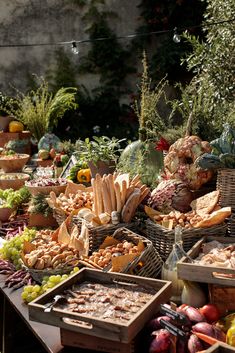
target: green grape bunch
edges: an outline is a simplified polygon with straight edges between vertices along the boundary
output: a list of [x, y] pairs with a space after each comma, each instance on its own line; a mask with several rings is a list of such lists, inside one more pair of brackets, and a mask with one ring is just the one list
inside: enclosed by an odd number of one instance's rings
[[17, 235], [4, 243], [3, 247], [0, 250], [0, 255], [4, 260], [8, 260], [12, 262], [15, 266], [17, 270], [21, 268], [22, 264], [21, 259], [21, 253], [23, 246], [24, 241], [31, 241], [36, 235], [36, 230], [32, 229], [25, 228], [23, 232], [22, 233]]
[[23, 292], [21, 294], [21, 298], [22, 298], [24, 302], [28, 303], [32, 301], [49, 290], [65, 280], [70, 276], [79, 271], [79, 267], [74, 267], [74, 269], [69, 273], [71, 274], [54, 275], [48, 276], [43, 277], [42, 283], [41, 285], [37, 284], [33, 285], [28, 285], [24, 286]]

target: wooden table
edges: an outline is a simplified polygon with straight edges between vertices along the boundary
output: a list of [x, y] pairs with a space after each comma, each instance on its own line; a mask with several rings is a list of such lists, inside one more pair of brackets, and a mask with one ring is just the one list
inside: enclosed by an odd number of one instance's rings
[[[22, 303], [21, 295], [22, 289], [14, 290], [8, 288], [4, 288], [4, 282], [5, 276], [0, 275], [0, 353], [13, 353], [21, 351], [19, 350], [20, 346], [16, 347], [18, 343], [15, 337], [17, 331], [21, 326], [20, 334], [24, 343], [24, 339], [23, 335], [28, 331], [28, 334], [25, 339], [25, 344], [26, 348], [23, 348], [22, 352], [27, 353], [77, 353], [90, 353], [91, 351], [66, 347], [65, 349], [60, 343], [60, 332], [59, 328], [31, 321], [28, 318], [28, 309], [26, 304]], [[33, 344], [37, 343], [37, 351], [26, 347], [27, 342], [26, 340], [32, 340]]]

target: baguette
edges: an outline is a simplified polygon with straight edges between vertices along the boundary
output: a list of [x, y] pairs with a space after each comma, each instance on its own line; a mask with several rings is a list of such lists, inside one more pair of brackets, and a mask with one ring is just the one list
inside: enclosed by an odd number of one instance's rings
[[116, 203], [116, 210], [117, 212], [121, 212], [122, 207], [121, 200], [120, 184], [117, 182], [115, 182], [114, 185], [115, 189]]
[[98, 207], [97, 192], [97, 186], [96, 179], [92, 178], [91, 180], [91, 184], [93, 188], [93, 199], [94, 197], [93, 203], [92, 210], [97, 217], [98, 215]]
[[97, 206], [98, 212], [97, 216], [100, 216], [98, 215], [104, 212], [103, 204], [102, 189], [102, 179], [100, 175], [101, 174], [96, 174], [96, 182], [97, 198]]
[[133, 217], [137, 208], [139, 204], [139, 200], [141, 192], [140, 193], [140, 189], [136, 188], [132, 194], [131, 194], [127, 200], [125, 205], [122, 210], [122, 221], [125, 223], [129, 223]]
[[106, 180], [107, 180], [109, 186], [109, 190], [111, 202], [112, 211], [116, 210], [116, 199], [115, 194], [114, 179], [112, 174], [109, 174]]
[[128, 199], [130, 195], [134, 192], [135, 187], [133, 186], [129, 186], [129, 187], [126, 192], [126, 201]]
[[127, 184], [126, 180], [124, 180], [122, 181], [121, 190], [121, 203], [123, 209], [126, 200]]
[[139, 204], [143, 201], [148, 194], [149, 194], [150, 190], [148, 187], [144, 187], [146, 188], [142, 190], [141, 193], [139, 201]]
[[111, 201], [107, 186], [105, 179], [103, 179], [102, 182], [102, 192], [104, 208], [104, 212], [107, 212], [110, 216], [112, 211]]

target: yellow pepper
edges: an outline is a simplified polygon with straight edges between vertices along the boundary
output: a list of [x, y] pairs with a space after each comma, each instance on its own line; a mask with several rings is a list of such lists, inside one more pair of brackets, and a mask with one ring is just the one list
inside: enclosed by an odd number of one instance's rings
[[235, 320], [233, 320], [231, 325], [227, 332], [226, 338], [226, 342], [230, 345], [234, 347], [235, 347]]
[[91, 173], [89, 168], [85, 169], [82, 169], [77, 172], [77, 181], [81, 183], [90, 183], [91, 179]]

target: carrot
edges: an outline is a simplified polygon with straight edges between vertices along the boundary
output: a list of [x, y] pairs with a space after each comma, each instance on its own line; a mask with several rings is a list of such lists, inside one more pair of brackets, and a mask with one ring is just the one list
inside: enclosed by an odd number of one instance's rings
[[222, 341], [217, 340], [217, 339], [207, 335], [197, 332], [192, 331], [192, 333], [196, 335], [198, 338], [207, 343], [210, 345], [214, 345], [213, 344], [221, 342]]

